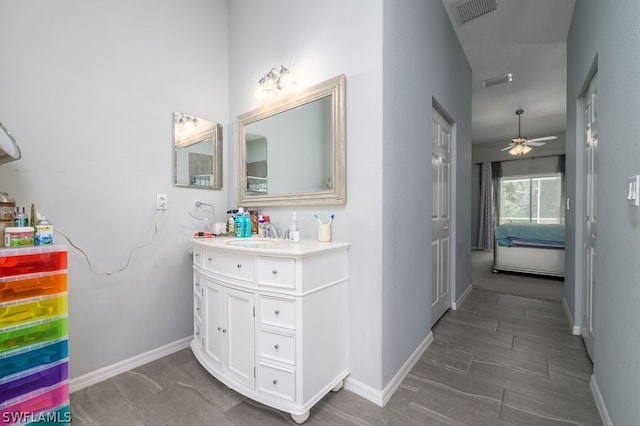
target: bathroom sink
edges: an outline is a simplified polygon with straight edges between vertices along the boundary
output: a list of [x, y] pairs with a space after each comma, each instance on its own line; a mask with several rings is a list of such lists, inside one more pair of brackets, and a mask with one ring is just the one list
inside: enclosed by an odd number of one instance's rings
[[226, 244], [234, 246], [246, 247], [251, 248], [267, 248], [272, 247], [274, 243], [278, 243], [280, 240], [273, 238], [248, 239], [244, 239], [238, 238], [240, 239], [232, 239], [227, 241]]

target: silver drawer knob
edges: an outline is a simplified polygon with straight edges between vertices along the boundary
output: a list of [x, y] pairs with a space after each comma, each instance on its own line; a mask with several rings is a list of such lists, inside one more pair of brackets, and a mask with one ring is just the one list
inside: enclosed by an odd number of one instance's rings
[[274, 347], [277, 351], [279, 348], [279, 344], [275, 344]]
[[276, 316], [278, 316], [280, 312], [279, 310], [275, 310], [274, 312]]
[[212, 262], [213, 259], [210, 257], [208, 259], [209, 262]]
[[241, 269], [242, 265], [241, 264], [237, 264], [237, 268], [240, 269]]
[[273, 379], [273, 384], [276, 385], [277, 385], [278, 381], [277, 379]]
[[197, 253], [193, 255], [196, 257], [199, 257], [199, 254]]
[[220, 331], [223, 329], [220, 327], [218, 327], [217, 330]]
[[274, 269], [272, 272], [272, 273], [275, 277], [278, 273], [278, 271]]
[[222, 332], [225, 333], [227, 332], [227, 329], [223, 329]]

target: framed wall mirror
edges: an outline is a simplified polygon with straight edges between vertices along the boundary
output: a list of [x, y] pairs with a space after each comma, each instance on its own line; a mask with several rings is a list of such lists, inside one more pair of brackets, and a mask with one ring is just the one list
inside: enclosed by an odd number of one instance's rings
[[174, 122], [174, 186], [208, 189], [220, 189], [222, 185], [222, 128], [220, 124], [180, 112], [174, 112], [173, 116]]
[[274, 206], [340, 204], [346, 203], [346, 182], [345, 169], [346, 143], [345, 76], [341, 75], [283, 98], [268, 105], [241, 115], [237, 118], [238, 184], [238, 204], [248, 206]]

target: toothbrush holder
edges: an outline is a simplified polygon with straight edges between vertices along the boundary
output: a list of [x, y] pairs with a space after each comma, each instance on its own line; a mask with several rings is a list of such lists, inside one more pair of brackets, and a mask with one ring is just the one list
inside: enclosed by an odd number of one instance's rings
[[318, 223], [317, 237], [318, 241], [323, 242], [330, 242], [332, 237], [331, 232], [331, 224], [326, 224], [320, 223], [319, 225]]

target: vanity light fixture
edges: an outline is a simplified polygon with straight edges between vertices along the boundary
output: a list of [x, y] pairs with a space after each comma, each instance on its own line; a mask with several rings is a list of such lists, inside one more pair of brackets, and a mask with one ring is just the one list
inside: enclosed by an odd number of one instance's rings
[[178, 113], [175, 117], [175, 123], [181, 126], [184, 132], [189, 132], [193, 130], [197, 127], [198, 123], [198, 118], [182, 113]]
[[297, 83], [293, 79], [289, 70], [282, 65], [279, 71], [275, 68], [273, 68], [264, 75], [259, 81], [257, 93], [259, 98], [266, 99], [276, 97], [282, 92], [287, 92], [293, 90], [297, 87]]

